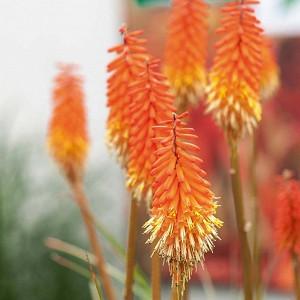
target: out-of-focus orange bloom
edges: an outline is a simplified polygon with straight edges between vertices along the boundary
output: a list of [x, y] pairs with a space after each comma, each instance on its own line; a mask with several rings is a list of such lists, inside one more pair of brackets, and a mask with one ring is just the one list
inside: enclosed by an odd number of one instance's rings
[[246, 132], [252, 133], [258, 122], [261, 118], [261, 105], [259, 101], [260, 95], [260, 81], [262, 66], [262, 31], [252, 9], [250, 5], [258, 3], [258, 1], [250, 0], [244, 0], [243, 3], [239, 2], [226, 4], [222, 9], [223, 16], [221, 28], [217, 31], [223, 36], [216, 45], [216, 54], [211, 72], [209, 76], [210, 80], [210, 84], [208, 90], [208, 111], [212, 111], [216, 120], [224, 129], [229, 137], [238, 138]]
[[87, 127], [86, 112], [84, 104], [84, 95], [82, 89], [82, 79], [74, 73], [75, 66], [71, 65], [61, 65], [59, 73], [55, 79], [55, 86], [53, 92], [53, 104], [54, 106], [49, 126], [48, 139], [48, 144], [51, 154], [60, 166], [68, 178], [73, 180], [82, 173], [89, 146], [89, 141], [87, 131]]
[[300, 254], [300, 182], [295, 180], [290, 179], [282, 182], [279, 192], [277, 200], [277, 211], [275, 227], [276, 227], [276, 235], [278, 244], [281, 249], [288, 250]]
[[271, 98], [276, 92], [278, 89], [280, 84], [279, 75], [279, 67], [277, 63], [276, 63], [274, 51], [272, 48], [271, 41], [270, 41], [265, 37], [263, 42], [262, 53], [262, 67], [261, 84], [260, 91], [262, 100], [266, 100]]
[[133, 100], [130, 106], [131, 124], [129, 132], [129, 150], [128, 173], [128, 178], [127, 183], [129, 188], [133, 190], [137, 199], [146, 198], [146, 200], [151, 200], [151, 192], [152, 176], [150, 175], [152, 163], [155, 161], [154, 147], [152, 139], [155, 135], [152, 126], [156, 125], [163, 120], [168, 119], [175, 110], [174, 103], [174, 96], [169, 93], [169, 87], [166, 83], [166, 79], [157, 69], [159, 63], [158, 60], [153, 59], [145, 64], [145, 70], [140, 76], [129, 88], [129, 94]]
[[126, 165], [128, 157], [128, 143], [130, 124], [130, 110], [129, 108], [133, 98], [129, 94], [129, 86], [144, 69], [143, 64], [148, 56], [145, 47], [146, 40], [141, 38], [142, 31], [138, 31], [128, 32], [126, 26], [122, 26], [120, 30], [123, 38], [123, 43], [108, 50], [117, 54], [117, 57], [108, 65], [107, 70], [112, 73], [107, 82], [107, 94], [108, 100], [107, 105], [109, 109], [109, 114], [107, 122], [107, 136], [109, 145], [116, 150], [118, 156], [123, 164]]
[[205, 66], [207, 42], [207, 5], [201, 0], [173, 0], [165, 51], [165, 62], [164, 71], [168, 78], [177, 98], [176, 105], [179, 111], [183, 111], [187, 108], [188, 104], [197, 104], [204, 92], [204, 88], [206, 84], [206, 73]]
[[207, 175], [199, 166], [201, 160], [198, 156], [199, 148], [192, 143], [197, 137], [192, 128], [187, 128], [183, 119], [187, 113], [178, 116], [174, 113], [172, 119], [163, 122], [154, 128], [159, 132], [158, 137], [154, 139], [158, 148], [155, 153], [156, 159], [152, 167], [151, 175], [155, 178], [152, 186], [154, 195], [151, 211], [151, 217], [144, 226], [146, 233], [150, 233], [149, 243], [155, 243], [155, 250], [169, 265], [173, 285], [184, 285], [190, 278], [193, 270], [199, 262], [203, 262], [204, 254], [213, 248], [213, 243], [217, 236], [217, 230], [223, 223], [215, 217], [217, 205], [214, 201], [215, 195], [211, 192], [209, 182], [203, 178]]

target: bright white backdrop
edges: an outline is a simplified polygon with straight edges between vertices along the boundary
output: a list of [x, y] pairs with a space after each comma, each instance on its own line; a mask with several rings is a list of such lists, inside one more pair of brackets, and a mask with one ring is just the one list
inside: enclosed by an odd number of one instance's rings
[[272, 35], [289, 36], [300, 35], [300, 4], [299, 0], [298, 3], [293, 5], [289, 8], [283, 6], [283, 0], [261, 0], [260, 3], [258, 13], [259, 13], [259, 17], [262, 21], [263, 25], [267, 32], [267, 33]]
[[120, 23], [122, 7], [118, 0], [0, 0], [0, 114], [1, 122], [10, 122], [12, 136], [44, 134], [46, 130], [50, 111], [50, 92], [52, 85], [52, 79], [56, 71], [55, 62], [70, 62], [79, 64], [85, 79], [85, 87], [89, 112], [91, 134], [94, 145], [92, 154], [103, 157], [106, 153], [104, 143], [105, 120], [107, 112], [105, 106], [105, 83], [106, 77], [105, 70], [107, 62], [110, 58], [106, 49], [117, 42], [118, 37], [116, 33]]

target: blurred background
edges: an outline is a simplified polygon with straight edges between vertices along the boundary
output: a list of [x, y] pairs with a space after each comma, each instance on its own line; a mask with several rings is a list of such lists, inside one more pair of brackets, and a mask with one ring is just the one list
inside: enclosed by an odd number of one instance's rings
[[[106, 50], [120, 41], [118, 29], [125, 20], [131, 29], [144, 29], [148, 40], [150, 52], [158, 57], [162, 56], [169, 6], [168, 1], [126, 0], [26, 0], [0, 0], [0, 124], [0, 300], [90, 299], [90, 292], [86, 278], [56, 264], [51, 257], [51, 252], [45, 245], [45, 238], [55, 237], [87, 249], [88, 245], [78, 210], [72, 201], [67, 185], [47, 153], [45, 141], [51, 106], [51, 90], [57, 62], [77, 63], [85, 82], [85, 92], [89, 115], [89, 126], [92, 145], [87, 168], [86, 187], [95, 215], [121, 245], [126, 244], [127, 198], [123, 175], [114, 158], [110, 156], [105, 145], [106, 97], [106, 66], [111, 57]], [[300, 157], [300, 47], [300, 0], [263, 0], [258, 9], [258, 15], [272, 41], [281, 70], [281, 87], [272, 100], [265, 104], [264, 119], [259, 129], [258, 175], [260, 180], [259, 191], [264, 222], [263, 275], [272, 299], [291, 299], [289, 292], [292, 285], [291, 270], [286, 258], [275, 251], [272, 235], [273, 203], [277, 175], [287, 168], [292, 169], [299, 177]], [[198, 130], [205, 166], [217, 194], [222, 195], [220, 214], [226, 225], [221, 233], [222, 239], [216, 246], [215, 255], [207, 257], [207, 270], [198, 269], [193, 278], [192, 299], [199, 299], [200, 294], [206, 299], [215, 299], [218, 292], [222, 291], [222, 299], [238, 299], [239, 295], [237, 289], [240, 278], [240, 270], [236, 258], [238, 254], [234, 219], [231, 213], [231, 195], [228, 189], [228, 166], [222, 134], [209, 118], [203, 115], [202, 105], [191, 113], [191, 125]], [[122, 271], [123, 261], [116, 263], [110, 244], [103, 238], [107, 259]], [[211, 30], [218, 24], [218, 7], [221, 1], [210, 1], [213, 5], [210, 18]], [[242, 156], [245, 170], [250, 167], [246, 164], [250, 155], [251, 141], [245, 140], [242, 146]], [[148, 261], [144, 256], [139, 258], [141, 268], [147, 275]], [[140, 220], [141, 225], [147, 214], [142, 206]], [[144, 251], [144, 241], [142, 237], [138, 248]], [[211, 44], [215, 38], [212, 33]]]

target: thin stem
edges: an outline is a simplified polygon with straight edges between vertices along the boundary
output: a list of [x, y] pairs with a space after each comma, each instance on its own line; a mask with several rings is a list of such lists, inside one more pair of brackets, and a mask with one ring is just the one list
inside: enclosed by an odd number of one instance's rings
[[294, 284], [296, 300], [300, 300], [300, 265], [298, 255], [293, 251], [291, 254], [293, 267], [294, 277]]
[[79, 207], [81, 212], [82, 218], [84, 222], [86, 229], [90, 242], [92, 251], [97, 259], [97, 267], [101, 280], [104, 290], [108, 300], [114, 300], [116, 299], [113, 287], [110, 278], [107, 273], [104, 257], [102, 251], [99, 240], [97, 238], [97, 234], [94, 226], [93, 221], [90, 217], [90, 209], [88, 199], [86, 198], [82, 184], [82, 182], [78, 180], [73, 180], [75, 181], [70, 181], [74, 196]]
[[184, 295], [183, 296], [183, 300], [188, 300], [189, 298], [189, 292], [190, 288], [189, 283], [188, 281], [185, 286]]
[[183, 282], [181, 281], [176, 285], [172, 286], [171, 295], [171, 299], [174, 300], [184, 300], [188, 299], [189, 291], [188, 293], [189, 286], [188, 288], [188, 283], [185, 283], [184, 291], [183, 288]]
[[161, 267], [160, 258], [158, 254], [156, 253], [154, 253], [151, 259], [151, 263], [152, 269], [151, 267], [152, 274], [151, 278], [152, 286], [152, 300], [160, 300], [161, 298]]
[[181, 291], [181, 287], [176, 285], [174, 285], [173, 287], [172, 285], [171, 298], [173, 300], [180, 300], [182, 299], [181, 294], [182, 294]]
[[128, 243], [127, 245], [126, 268], [126, 279], [125, 284], [124, 299], [127, 300], [133, 300], [133, 292], [134, 274], [136, 255], [136, 250], [137, 228], [137, 216], [138, 208], [137, 201], [132, 195], [131, 203], [129, 221]]
[[261, 247], [259, 231], [260, 225], [260, 212], [258, 203], [257, 186], [257, 177], [256, 173], [257, 157], [257, 134], [254, 134], [253, 138], [252, 153], [250, 168], [251, 195], [252, 199], [253, 217], [253, 274], [256, 300], [260, 300], [262, 296], [261, 273]]
[[251, 258], [250, 249], [247, 237], [247, 233], [245, 229], [245, 220], [243, 199], [241, 182], [239, 165], [238, 148], [236, 140], [229, 140], [230, 147], [231, 165], [231, 171], [232, 189], [234, 201], [235, 211], [238, 231], [240, 242], [242, 261], [243, 274], [243, 278], [244, 300], [253, 300], [252, 287], [252, 281]]

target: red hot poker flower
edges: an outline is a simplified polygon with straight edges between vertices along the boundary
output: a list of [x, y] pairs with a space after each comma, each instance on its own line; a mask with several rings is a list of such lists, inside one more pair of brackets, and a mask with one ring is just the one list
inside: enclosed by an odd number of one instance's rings
[[189, 104], [197, 104], [204, 92], [204, 88], [206, 84], [206, 72], [205, 68], [207, 41], [207, 5], [201, 0], [173, 0], [169, 26], [165, 51], [165, 65], [164, 70], [175, 93], [177, 101], [176, 105], [180, 111], [185, 110]]
[[281, 249], [288, 250], [300, 254], [300, 182], [295, 180], [286, 180], [281, 184], [278, 195], [277, 202], [278, 207], [277, 211], [276, 220], [275, 227], [276, 225], [276, 235], [278, 244]]
[[109, 78], [107, 84], [108, 93], [107, 94], [108, 100], [107, 105], [109, 109], [109, 114], [107, 122], [107, 133], [109, 145], [116, 150], [118, 156], [126, 166], [128, 155], [128, 141], [130, 125], [130, 110], [129, 108], [133, 98], [128, 94], [129, 86], [143, 70], [142, 64], [148, 56], [145, 47], [146, 40], [140, 38], [142, 31], [138, 31], [128, 32], [126, 27], [124, 25], [120, 30], [123, 37], [123, 43], [108, 50], [117, 54], [117, 58], [110, 63], [107, 68], [108, 72], [112, 73]]
[[270, 99], [276, 92], [278, 90], [280, 83], [280, 78], [279, 80], [280, 75], [278, 63], [277, 65], [276, 61], [274, 51], [272, 48], [271, 41], [270, 41], [265, 37], [264, 37], [262, 53], [262, 58], [263, 64], [262, 66], [261, 85], [260, 89], [261, 97], [264, 100]]
[[133, 100], [130, 106], [131, 124], [130, 128], [129, 141], [128, 179], [127, 184], [134, 192], [137, 199], [145, 198], [151, 200], [151, 192], [152, 176], [150, 175], [152, 163], [155, 161], [154, 147], [152, 139], [155, 135], [152, 126], [156, 125], [160, 122], [168, 118], [175, 110], [173, 105], [174, 101], [174, 97], [169, 92], [169, 87], [166, 83], [166, 77], [157, 71], [159, 60], [151, 59], [147, 64], [144, 71], [129, 88], [129, 95]]
[[89, 141], [87, 131], [87, 126], [86, 113], [84, 103], [84, 95], [82, 89], [82, 79], [74, 73], [75, 66], [71, 65], [61, 65], [59, 73], [55, 79], [55, 86], [53, 92], [53, 102], [54, 106], [49, 126], [48, 137], [48, 144], [51, 154], [61, 167], [69, 179], [74, 179], [82, 173], [89, 146]]
[[223, 36], [216, 46], [216, 54], [210, 76], [210, 84], [208, 90], [208, 111], [212, 111], [216, 120], [224, 129], [229, 137], [236, 138], [242, 136], [245, 132], [252, 133], [257, 124], [261, 118], [260, 89], [260, 85], [262, 65], [262, 31], [252, 9], [250, 5], [258, 3], [258, 1], [250, 0], [244, 0], [227, 4], [222, 9], [223, 15], [221, 28], [217, 31]]
[[190, 278], [193, 270], [199, 262], [203, 262], [204, 254], [213, 248], [213, 243], [217, 236], [217, 230], [223, 223], [215, 217], [217, 205], [214, 201], [215, 195], [211, 192], [209, 182], [204, 178], [207, 174], [198, 166], [201, 161], [198, 155], [199, 149], [193, 142], [197, 137], [192, 128], [188, 128], [182, 118], [186, 117], [186, 113], [178, 116], [174, 114], [171, 120], [163, 122], [154, 128], [160, 134], [154, 139], [158, 148], [155, 153], [156, 159], [153, 165], [151, 175], [155, 178], [152, 186], [154, 195], [151, 211], [151, 217], [144, 226], [145, 232], [150, 234], [149, 243], [155, 243], [155, 250], [169, 265], [173, 285], [184, 285]]

